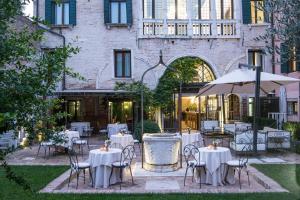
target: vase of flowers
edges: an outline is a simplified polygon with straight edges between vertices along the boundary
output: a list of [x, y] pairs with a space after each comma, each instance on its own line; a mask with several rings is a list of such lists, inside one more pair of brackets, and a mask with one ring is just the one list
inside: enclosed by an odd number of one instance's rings
[[105, 150], [108, 151], [109, 149], [110, 144], [111, 146], [111, 141], [109, 140], [105, 140]]

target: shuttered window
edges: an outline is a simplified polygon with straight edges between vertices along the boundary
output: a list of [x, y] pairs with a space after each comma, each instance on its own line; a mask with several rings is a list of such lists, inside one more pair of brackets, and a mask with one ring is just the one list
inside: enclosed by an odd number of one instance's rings
[[104, 0], [104, 22], [107, 24], [132, 24], [132, 0]]
[[242, 0], [242, 7], [243, 19], [243, 23], [246, 24], [250, 24], [251, 22], [251, 7], [250, 0]]
[[56, 1], [52, 0], [45, 0], [45, 19], [49, 24], [56, 25], [76, 25], [76, 0], [60, 1], [62, 2], [57, 3]]

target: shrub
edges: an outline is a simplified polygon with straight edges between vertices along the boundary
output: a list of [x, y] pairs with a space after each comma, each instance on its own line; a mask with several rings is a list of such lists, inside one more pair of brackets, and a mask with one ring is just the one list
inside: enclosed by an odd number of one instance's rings
[[[161, 131], [157, 123], [153, 121], [149, 120], [145, 120], [144, 123], [144, 133], [160, 133]], [[140, 122], [136, 124], [134, 131], [136, 138], [136, 140], [137, 138], [140, 142], [142, 138], [141, 133], [141, 122]]]
[[[259, 130], [264, 128], [265, 126], [273, 128], [276, 128], [276, 120], [269, 118], [257, 118], [258, 124], [258, 128]], [[251, 116], [247, 116], [243, 117], [242, 121], [248, 123], [252, 123], [253, 125], [253, 117]]]
[[[300, 123], [298, 122], [287, 122], [283, 124], [283, 129], [288, 131], [291, 132], [293, 140], [295, 141], [296, 140], [300, 140]], [[300, 148], [299, 146], [299, 150], [300, 152]]]

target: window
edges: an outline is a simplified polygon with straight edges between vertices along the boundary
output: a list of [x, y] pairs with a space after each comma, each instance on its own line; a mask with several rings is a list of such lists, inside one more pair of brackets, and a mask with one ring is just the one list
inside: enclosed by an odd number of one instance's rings
[[291, 55], [292, 53], [291, 57], [288, 62], [289, 72], [293, 72], [297, 71], [297, 67], [296, 54], [296, 49], [294, 46], [291, 50]]
[[264, 21], [264, 13], [262, 9], [261, 11], [261, 9], [263, 5], [263, 0], [251, 0], [251, 20], [252, 24], [255, 24], [264, 23], [265, 19]]
[[287, 109], [288, 115], [297, 115], [298, 111], [298, 102], [296, 101], [289, 101], [287, 106], [289, 107]]
[[234, 18], [233, 13], [233, 0], [216, 0], [216, 9], [217, 19], [232, 19]]
[[192, 14], [191, 15], [192, 19], [210, 19], [210, 0], [191, 0], [192, 2], [192, 6], [191, 10]]
[[116, 24], [126, 24], [127, 22], [127, 16], [126, 1], [111, 1], [110, 4], [111, 14], [110, 19], [111, 17], [111, 23]]
[[254, 112], [254, 98], [252, 97], [251, 96], [248, 100], [248, 116], [253, 116]]
[[68, 111], [67, 109], [68, 114], [72, 115], [70, 116], [70, 120], [79, 120], [81, 116], [81, 112], [80, 101], [73, 100], [69, 100], [67, 106]]
[[131, 76], [131, 52], [128, 50], [116, 50], [114, 51], [115, 63], [115, 77], [120, 78], [130, 78]]
[[63, 2], [65, 3], [54, 4], [55, 23], [55, 25], [68, 25], [70, 20], [69, 13], [69, 2]]
[[259, 66], [263, 67], [263, 52], [260, 50], [249, 50], [248, 53], [248, 64], [251, 65], [255, 66]]

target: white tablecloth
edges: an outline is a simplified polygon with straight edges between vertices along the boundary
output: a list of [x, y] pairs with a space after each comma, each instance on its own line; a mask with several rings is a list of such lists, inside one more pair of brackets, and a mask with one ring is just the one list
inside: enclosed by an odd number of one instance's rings
[[76, 131], [78, 131], [81, 137], [83, 134], [83, 130], [89, 130], [90, 128], [90, 122], [71, 122], [71, 127], [72, 129], [76, 129]]
[[114, 135], [120, 132], [121, 129], [125, 129], [127, 132], [128, 128], [127, 124], [108, 124], [107, 127], [108, 132], [108, 136], [110, 139], [111, 135]]
[[60, 143], [55, 145], [60, 146], [67, 148], [70, 147], [72, 147], [72, 139], [76, 137], [79, 138], [80, 136], [79, 132], [77, 131], [68, 131], [68, 130], [64, 132], [59, 132], [58, 134], [63, 136], [65, 140], [65, 143]]
[[185, 146], [189, 144], [191, 144], [198, 141], [202, 141], [202, 138], [200, 133], [198, 132], [191, 132], [190, 134], [186, 133], [182, 133], [182, 148], [183, 150]]
[[[89, 153], [89, 162], [93, 170], [94, 185], [96, 189], [101, 187], [106, 188], [109, 186], [109, 178], [111, 171], [111, 167], [112, 163], [120, 160], [121, 154], [121, 150], [112, 148], [107, 152], [106, 151], [102, 151], [99, 149], [91, 150]], [[113, 174], [110, 183], [112, 184], [116, 183], [120, 181], [119, 178], [120, 176], [119, 171], [115, 170]]]
[[115, 135], [111, 135], [110, 139], [112, 143], [118, 143], [122, 145], [122, 147], [126, 147], [126, 146], [131, 144], [133, 143], [133, 139], [132, 135], [128, 134], [123, 135], [123, 137], [121, 134], [117, 134]]
[[[203, 148], [199, 148], [200, 154], [200, 160], [206, 163], [206, 176], [205, 183], [207, 184], [211, 184], [214, 186], [222, 185], [222, 181], [224, 180], [225, 172], [226, 172], [224, 168], [225, 166], [221, 164], [233, 159], [232, 158], [231, 153], [229, 148], [222, 147], [218, 147], [216, 150], [212, 149], [208, 149], [207, 147], [201, 147]], [[230, 170], [227, 177], [227, 182], [232, 183], [234, 182], [233, 172], [230, 168]], [[197, 177], [199, 177], [199, 172], [197, 172]], [[201, 173], [202, 182], [204, 176], [203, 177]]]
[[67, 143], [70, 148], [72, 145], [72, 139], [75, 138], [80, 138], [80, 135], [78, 131], [66, 131], [64, 132], [67, 139]]

